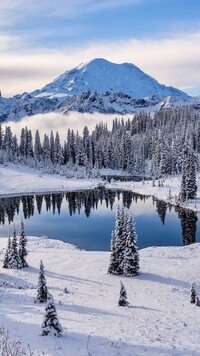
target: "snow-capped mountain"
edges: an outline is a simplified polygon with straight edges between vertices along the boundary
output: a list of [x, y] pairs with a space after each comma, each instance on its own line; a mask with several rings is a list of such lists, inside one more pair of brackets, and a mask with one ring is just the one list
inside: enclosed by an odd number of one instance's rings
[[33, 93], [37, 95], [44, 94], [49, 96], [58, 94], [59, 98], [61, 94], [74, 95], [78, 95], [88, 91], [100, 94], [104, 94], [108, 92], [114, 93], [119, 92], [126, 94], [134, 98], [139, 99], [155, 95], [162, 98], [168, 96], [175, 96], [181, 98], [188, 98], [187, 94], [177, 89], [159, 84], [155, 79], [146, 74], [133, 64], [128, 63], [118, 64], [112, 63], [104, 59], [95, 59], [85, 64], [82, 64], [75, 68], [69, 71], [67, 71], [52, 82], [40, 90]]
[[161, 84], [156, 80], [143, 72], [137, 67], [131, 63], [115, 64], [103, 59], [95, 59], [85, 64], [82, 64], [75, 68], [66, 72], [53, 81], [42, 88], [28, 94], [17, 95], [12, 98], [6, 98], [0, 97], [0, 121], [9, 120], [16, 120], [28, 116], [40, 113], [57, 112], [67, 113], [69, 111], [87, 112], [114, 113], [122, 114], [133, 113], [142, 110], [155, 111], [167, 107], [187, 105], [191, 105], [199, 109], [200, 105], [200, 98], [191, 98], [185, 93], [175, 88], [166, 86]]

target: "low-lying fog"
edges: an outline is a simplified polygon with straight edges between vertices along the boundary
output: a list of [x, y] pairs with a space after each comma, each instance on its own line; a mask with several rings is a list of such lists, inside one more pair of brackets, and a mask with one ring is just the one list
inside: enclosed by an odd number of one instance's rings
[[68, 128], [72, 129], [76, 132], [78, 129], [79, 134], [82, 134], [83, 129], [86, 125], [89, 128], [90, 132], [94, 129], [96, 124], [101, 123], [99, 122], [107, 123], [109, 130], [112, 126], [113, 119], [117, 118], [126, 120], [133, 117], [131, 114], [127, 115], [120, 115], [115, 114], [109, 115], [97, 113], [89, 114], [91, 113], [85, 113], [71, 112], [66, 115], [59, 113], [52, 113], [40, 114], [32, 116], [25, 117], [19, 121], [9, 121], [2, 124], [3, 130], [6, 126], [10, 126], [13, 133], [20, 137], [21, 128], [26, 127], [32, 131], [34, 136], [36, 129], [38, 129], [42, 140], [44, 133], [49, 134], [52, 129], [54, 132], [58, 131], [62, 141], [66, 139]]

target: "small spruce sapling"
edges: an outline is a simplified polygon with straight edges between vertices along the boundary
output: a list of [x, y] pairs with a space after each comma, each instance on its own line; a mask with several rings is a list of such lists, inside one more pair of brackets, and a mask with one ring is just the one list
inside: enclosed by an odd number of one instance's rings
[[120, 281], [121, 286], [120, 291], [120, 295], [118, 303], [119, 306], [128, 306], [129, 304], [127, 300], [127, 293], [125, 288], [122, 282]]
[[48, 296], [47, 303], [45, 309], [45, 314], [44, 319], [42, 325], [42, 336], [46, 336], [49, 334], [51, 334], [55, 336], [59, 336], [63, 333], [63, 329], [58, 319], [57, 314], [56, 308], [54, 302], [53, 296], [49, 294]]
[[196, 302], [196, 297], [195, 284], [193, 283], [191, 288], [190, 303], [191, 303], [195, 304]]

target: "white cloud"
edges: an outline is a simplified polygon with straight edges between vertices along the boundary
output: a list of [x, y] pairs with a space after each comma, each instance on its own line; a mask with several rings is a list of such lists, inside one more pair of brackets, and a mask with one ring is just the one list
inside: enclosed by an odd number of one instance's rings
[[97, 57], [103, 57], [116, 63], [129, 62], [133, 63], [165, 85], [170, 85], [185, 90], [200, 86], [200, 65], [199, 61], [200, 55], [200, 32], [183, 34], [156, 40], [150, 39], [141, 40], [131, 39], [127, 41], [116, 41], [104, 43], [96, 43], [81, 47], [69, 47], [62, 51], [51, 50], [47, 49], [32, 53], [22, 53], [2, 51], [0, 65], [1, 89], [3, 95], [8, 96], [26, 91], [30, 91], [43, 86], [65, 71], [72, 68], [82, 62], [90, 60]]

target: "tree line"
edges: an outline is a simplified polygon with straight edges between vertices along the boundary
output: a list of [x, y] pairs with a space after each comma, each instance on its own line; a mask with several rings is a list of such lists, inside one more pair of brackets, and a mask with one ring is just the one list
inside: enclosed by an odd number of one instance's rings
[[18, 138], [12, 132], [10, 126], [7, 126], [4, 131], [0, 126], [0, 163], [12, 162], [19, 163], [38, 168], [43, 172], [65, 174], [68, 178], [74, 175], [83, 176], [99, 176], [99, 169], [104, 168], [109, 168], [115, 170], [121, 170], [130, 174], [142, 176], [140, 177], [150, 176], [154, 179], [170, 174], [182, 173], [185, 160], [192, 161], [195, 166], [199, 169], [200, 137], [200, 114], [190, 107], [181, 107], [162, 110], [153, 114], [141, 112], [126, 121], [117, 119], [113, 120], [111, 129], [109, 130], [106, 124], [101, 123], [97, 124], [94, 130], [90, 133], [86, 125], [81, 134], [70, 129], [66, 133], [66, 138], [62, 145], [59, 134], [60, 133], [51, 131], [50, 135], [46, 134], [42, 138], [38, 129], [33, 137], [32, 131], [26, 127], [22, 128], [20, 138]]

